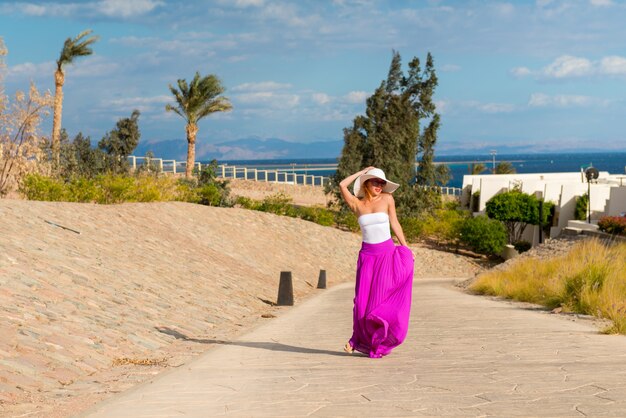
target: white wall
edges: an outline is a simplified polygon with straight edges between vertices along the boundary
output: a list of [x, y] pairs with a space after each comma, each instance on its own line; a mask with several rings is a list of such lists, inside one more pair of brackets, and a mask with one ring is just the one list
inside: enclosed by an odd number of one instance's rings
[[621, 187], [615, 187], [611, 188], [609, 201], [605, 210], [605, 214], [608, 216], [620, 216], [621, 213], [626, 212], [626, 184]]

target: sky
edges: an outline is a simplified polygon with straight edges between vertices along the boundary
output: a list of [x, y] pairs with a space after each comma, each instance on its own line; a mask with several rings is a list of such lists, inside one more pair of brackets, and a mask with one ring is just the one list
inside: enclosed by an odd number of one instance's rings
[[433, 0], [282, 0], [139, 0], [61, 1], [0, 1], [0, 34], [8, 51], [4, 76], [5, 94], [27, 89], [31, 80], [40, 89], [54, 91], [53, 73], [64, 40], [90, 28], [99, 38], [92, 56], [81, 57], [65, 68], [63, 125], [72, 137], [80, 131], [96, 142], [122, 118], [139, 109], [142, 141], [155, 142], [185, 138], [184, 120], [176, 114], [164, 112], [166, 103], [174, 103], [168, 87], [180, 78], [190, 80], [196, 73], [218, 75], [234, 108], [231, 112], [210, 115], [199, 123], [198, 143], [208, 144], [247, 138], [278, 138], [294, 142], [334, 141], [343, 139], [343, 129], [350, 126], [354, 117], [365, 112], [365, 101], [386, 77], [394, 49], [401, 54], [404, 66], [415, 56], [425, 63], [427, 53], [432, 53], [439, 82], [434, 97], [442, 120], [437, 147], [440, 153], [471, 147], [527, 147], [528, 151], [626, 150], [626, 1], [610, 0], [463, 1]]

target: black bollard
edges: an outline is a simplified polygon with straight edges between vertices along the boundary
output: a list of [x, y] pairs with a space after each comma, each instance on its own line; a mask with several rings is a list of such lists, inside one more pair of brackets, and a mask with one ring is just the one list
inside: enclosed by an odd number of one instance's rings
[[319, 289], [326, 289], [326, 270], [320, 270], [319, 275], [317, 287]]
[[279, 288], [278, 292], [277, 305], [282, 306], [294, 306], [293, 288], [292, 279], [292, 275], [290, 271], [282, 271], [280, 274], [280, 279]]

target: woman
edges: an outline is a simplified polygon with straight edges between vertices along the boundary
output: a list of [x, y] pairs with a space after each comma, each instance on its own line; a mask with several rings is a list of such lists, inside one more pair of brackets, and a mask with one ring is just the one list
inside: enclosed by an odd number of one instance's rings
[[[411, 301], [414, 260], [414, 256], [408, 247], [401, 227], [397, 219], [394, 199], [392, 195], [399, 185], [387, 180], [383, 171], [374, 167], [368, 167], [340, 181], [340, 188], [343, 199], [357, 216], [363, 235], [363, 243], [358, 257], [353, 316], [353, 335], [343, 349], [350, 353], [356, 350], [365, 354], [372, 358], [379, 358], [390, 353], [392, 349], [403, 342], [407, 334]], [[401, 245], [397, 247], [391, 238], [390, 226]], [[354, 181], [354, 196], [347, 188]]]

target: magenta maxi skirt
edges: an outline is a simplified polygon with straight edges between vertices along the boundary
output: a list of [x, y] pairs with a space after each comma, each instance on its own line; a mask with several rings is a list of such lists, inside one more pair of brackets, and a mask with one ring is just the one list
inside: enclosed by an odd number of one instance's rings
[[372, 358], [379, 358], [390, 353], [392, 349], [401, 344], [407, 335], [411, 302], [414, 262], [411, 250], [404, 246], [395, 246], [394, 241], [390, 239], [381, 243], [371, 244], [363, 242], [358, 258], [353, 315], [353, 334], [349, 342], [354, 349], [367, 355]]

